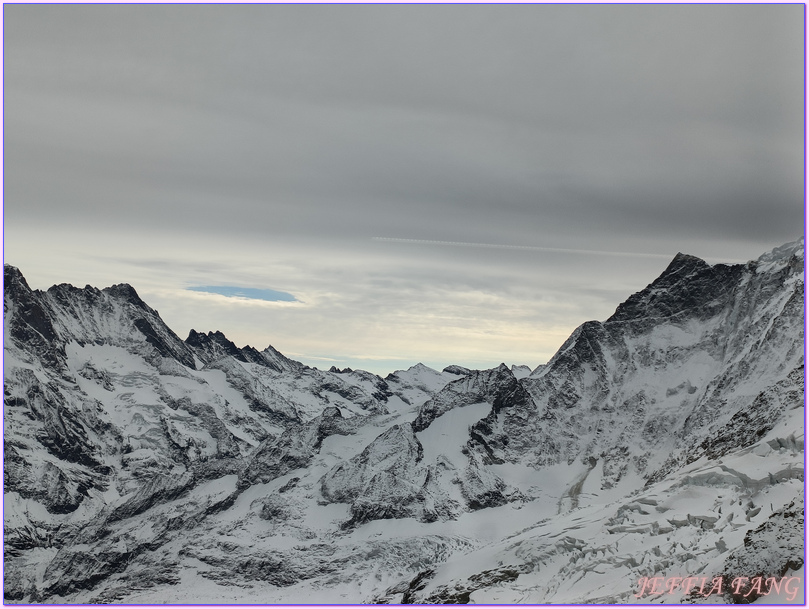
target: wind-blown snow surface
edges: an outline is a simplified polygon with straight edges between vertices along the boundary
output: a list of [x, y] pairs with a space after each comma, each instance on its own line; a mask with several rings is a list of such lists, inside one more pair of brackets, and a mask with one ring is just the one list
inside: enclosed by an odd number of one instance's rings
[[[610, 320], [582, 324], [548, 363], [532, 371], [521, 365], [478, 371], [452, 366], [441, 372], [419, 365], [381, 378], [363, 371], [312, 369], [268, 349], [238, 348], [219, 332], [191, 333], [184, 342], [125, 284], [101, 290], [60, 285], [43, 292], [30, 289], [18, 269], [6, 266], [4, 297], [4, 486], [5, 598], [7, 602], [244, 603], [541, 603], [802, 602], [804, 541], [804, 242], [800, 239], [745, 265], [713, 265], [679, 254], [655, 282], [620, 305]], [[722, 577], [722, 594], [699, 594], [699, 581]], [[735, 579], [773, 578], [779, 590]], [[665, 586], [643, 589], [642, 581], [659, 577]], [[697, 581], [690, 589], [675, 578]]]

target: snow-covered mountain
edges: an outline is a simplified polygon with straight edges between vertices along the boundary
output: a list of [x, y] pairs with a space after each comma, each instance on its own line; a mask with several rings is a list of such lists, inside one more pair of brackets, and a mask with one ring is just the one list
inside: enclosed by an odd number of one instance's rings
[[195, 332], [183, 342], [127, 284], [101, 290], [60, 285], [45, 291], [31, 290], [19, 270], [6, 264], [4, 275], [4, 590], [6, 602], [247, 603], [510, 603], [799, 601], [803, 599], [804, 511], [804, 243], [801, 238], [744, 265], [712, 265], [679, 253], [656, 281], [622, 303], [607, 321], [582, 324], [546, 365], [470, 370], [459, 365], [438, 372], [420, 364], [383, 378], [364, 371], [310, 368], [272, 349], [238, 348], [220, 332]]

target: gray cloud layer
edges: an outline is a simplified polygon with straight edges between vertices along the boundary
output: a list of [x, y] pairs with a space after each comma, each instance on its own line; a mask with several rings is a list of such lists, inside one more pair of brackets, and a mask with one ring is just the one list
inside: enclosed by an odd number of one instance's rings
[[[777, 5], [8, 5], [5, 10], [5, 220], [10, 242], [49, 226], [71, 231], [139, 234], [143, 243], [117, 255], [130, 261], [149, 256], [154, 248], [179, 265], [172, 243], [178, 237], [211, 265], [200, 283], [225, 285], [216, 261], [252, 243], [269, 259], [292, 259], [315, 268], [322, 259], [352, 267], [346, 290], [357, 293], [360, 316], [377, 270], [421, 283], [423, 293], [460, 275], [473, 284], [497, 275], [530, 284], [577, 276], [583, 284], [604, 287], [592, 274], [600, 262], [552, 254], [480, 251], [374, 242], [373, 237], [671, 255], [681, 250], [708, 257], [745, 259], [800, 235], [803, 217], [803, 6]], [[627, 283], [647, 281], [663, 268], [657, 260], [634, 270]], [[18, 260], [21, 267], [44, 268], [54, 254], [44, 243], [37, 259]], [[245, 272], [245, 278], [293, 292], [296, 287]], [[410, 294], [393, 292], [401, 307]], [[247, 263], [231, 262], [228, 274]], [[12, 263], [17, 250], [5, 248]]]

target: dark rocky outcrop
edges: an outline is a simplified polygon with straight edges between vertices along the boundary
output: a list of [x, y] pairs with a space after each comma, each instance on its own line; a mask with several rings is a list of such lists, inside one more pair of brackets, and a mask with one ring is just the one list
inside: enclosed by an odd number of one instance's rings
[[198, 357], [206, 364], [224, 357], [228, 356], [245, 363], [250, 363], [265, 367], [279, 373], [302, 368], [301, 364], [285, 357], [269, 346], [263, 353], [248, 345], [240, 349], [220, 331], [200, 333], [192, 329], [185, 342], [194, 349]]
[[266, 483], [300, 468], [305, 468], [309, 466], [315, 454], [320, 450], [323, 440], [331, 435], [350, 435], [361, 423], [361, 418], [344, 419], [339, 409], [335, 407], [327, 407], [320, 416], [305, 424], [293, 424], [277, 437], [268, 439], [258, 446], [249, 459], [247, 466], [240, 476], [240, 486], [245, 487], [255, 483]]
[[505, 408], [515, 407], [532, 408], [533, 404], [530, 396], [505, 364], [501, 364], [499, 367], [489, 370], [469, 372], [467, 376], [451, 382], [430, 400], [426, 402], [420, 407], [413, 425], [416, 432], [426, 429], [436, 418], [452, 409], [477, 403], [488, 402], [492, 404], [495, 415]]
[[[765, 600], [771, 590], [772, 582], [766, 582], [772, 577], [778, 582], [790, 571], [798, 571], [803, 565], [805, 519], [804, 510], [804, 497], [798, 497], [783, 509], [773, 514], [761, 525], [745, 535], [743, 546], [735, 551], [726, 559], [722, 576], [724, 583], [723, 589], [726, 602], [736, 604], [748, 604], [760, 599]], [[793, 582], [795, 589], [803, 587], [803, 581]], [[757, 588], [755, 578], [761, 578], [762, 585]], [[742, 578], [734, 585], [737, 578]]]

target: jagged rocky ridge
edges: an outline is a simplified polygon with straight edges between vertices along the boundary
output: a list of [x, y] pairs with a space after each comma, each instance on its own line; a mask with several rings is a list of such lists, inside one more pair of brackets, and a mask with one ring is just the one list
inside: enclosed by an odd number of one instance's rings
[[[6, 265], [4, 275], [4, 393], [5, 599], [10, 602], [631, 602], [640, 577], [699, 573], [785, 575], [802, 569], [803, 489], [804, 320], [803, 243], [800, 239], [745, 265], [712, 265], [679, 253], [658, 279], [623, 303], [607, 321], [582, 324], [548, 363], [530, 372], [520, 365], [479, 371], [452, 365], [440, 373], [421, 365], [380, 378], [364, 371], [311, 369], [272, 349], [238, 348], [220, 332], [192, 332], [182, 342], [130, 286], [30, 289], [19, 270]], [[700, 602], [746, 601], [743, 595], [701, 599], [681, 590], [678, 599]]]

